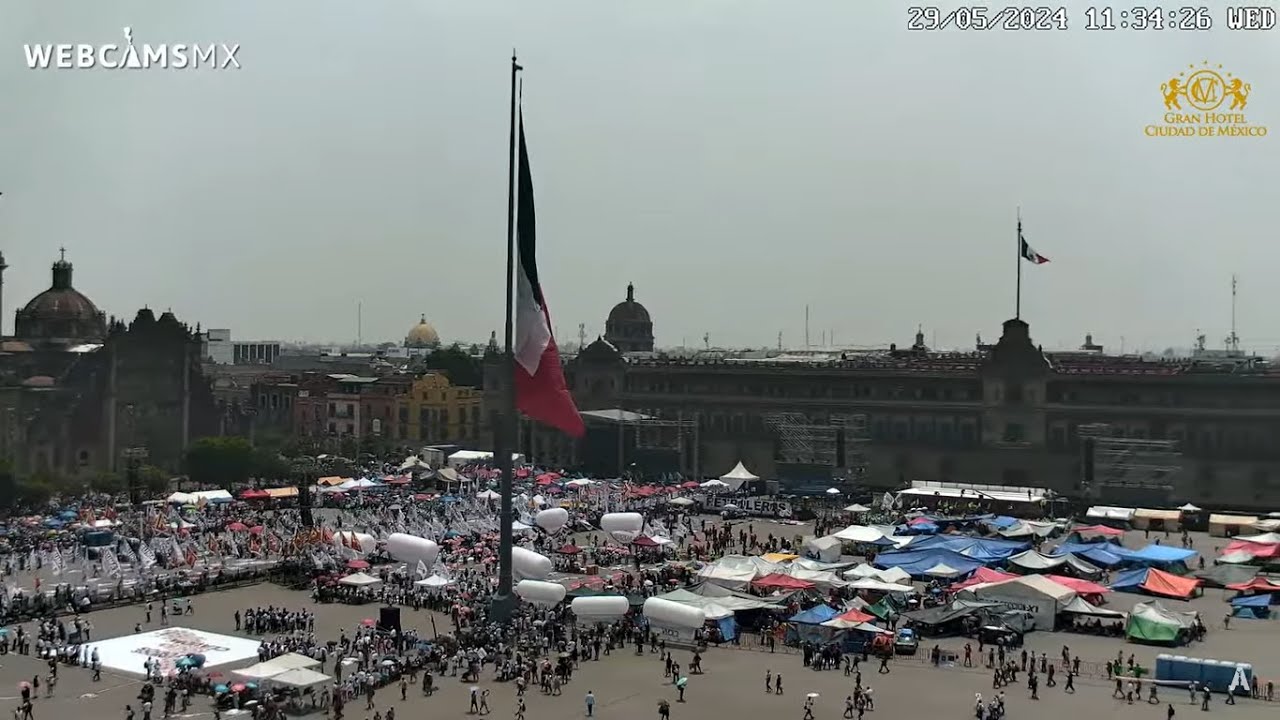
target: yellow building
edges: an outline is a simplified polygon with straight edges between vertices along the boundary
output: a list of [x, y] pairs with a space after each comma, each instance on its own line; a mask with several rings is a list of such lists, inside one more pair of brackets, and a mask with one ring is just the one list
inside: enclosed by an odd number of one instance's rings
[[429, 373], [415, 379], [407, 393], [397, 397], [397, 414], [398, 422], [395, 432], [398, 440], [427, 444], [454, 444], [472, 443], [481, 440], [482, 416], [482, 392], [472, 387], [454, 386], [442, 373]]

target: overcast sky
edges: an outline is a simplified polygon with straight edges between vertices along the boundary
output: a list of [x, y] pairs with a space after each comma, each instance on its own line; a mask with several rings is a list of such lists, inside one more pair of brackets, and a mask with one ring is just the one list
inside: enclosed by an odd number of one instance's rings
[[[1111, 348], [1189, 346], [1198, 327], [1218, 346], [1230, 327], [1230, 274], [1240, 273], [1239, 333], [1255, 349], [1280, 345], [1272, 286], [1280, 264], [1275, 225], [1280, 138], [1152, 139], [1142, 133], [1164, 113], [1159, 85], [1194, 63], [1220, 64], [1253, 85], [1247, 117], [1280, 131], [1280, 33], [1229, 32], [1217, 1], [1214, 32], [1085, 32], [1084, 2], [1068, 2], [1074, 29], [1064, 32], [908, 33], [906, 2], [875, 0], [436, 1], [224, 0], [197, 3], [130, 0], [0, 0], [0, 248], [11, 266], [4, 279], [4, 329], [11, 333], [14, 309], [49, 284], [49, 266], [63, 244], [75, 266], [75, 284], [109, 314], [130, 316], [144, 304], [246, 339], [350, 341], [362, 301], [364, 340], [399, 340], [423, 312], [445, 339], [482, 340], [501, 325], [509, 55], [515, 45], [525, 66], [525, 113], [537, 202], [541, 276], [559, 337], [574, 341], [581, 322], [593, 338], [630, 281], [654, 318], [657, 344], [775, 345], [802, 345], [806, 303], [815, 344], [826, 329], [842, 344], [908, 343], [918, 323], [941, 346], [970, 347], [976, 331], [993, 340], [1014, 310], [1015, 209], [1021, 204], [1027, 240], [1052, 263], [1024, 268], [1023, 316], [1045, 346], [1077, 346], [1088, 331]], [[138, 43], [239, 43], [239, 71], [28, 70], [23, 43], [118, 43], [127, 24]]]

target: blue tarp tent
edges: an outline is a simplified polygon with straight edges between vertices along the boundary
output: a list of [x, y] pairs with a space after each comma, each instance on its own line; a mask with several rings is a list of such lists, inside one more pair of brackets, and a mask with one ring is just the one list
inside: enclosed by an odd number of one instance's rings
[[1183, 549], [1169, 546], [1152, 544], [1137, 550], [1130, 550], [1118, 546], [1110, 550], [1127, 562], [1146, 565], [1165, 566], [1185, 562], [1197, 554], [1195, 550]]
[[1144, 568], [1138, 568], [1119, 572], [1116, 576], [1110, 587], [1114, 590], [1127, 590], [1138, 591], [1146, 581], [1148, 573], [1148, 569]]
[[830, 642], [844, 631], [820, 625], [840, 614], [831, 607], [824, 605], [819, 605], [801, 612], [790, 618], [791, 625], [789, 626], [785, 637], [788, 642], [802, 641], [823, 644]]
[[829, 620], [837, 616], [839, 612], [829, 606], [823, 605], [819, 605], [799, 613], [789, 619], [790, 622], [802, 624], [820, 624]]
[[1057, 555], [1068, 553], [1080, 556], [1092, 564], [1103, 567], [1110, 568], [1123, 564], [1125, 559], [1114, 551], [1124, 549], [1116, 545], [1105, 543], [1062, 543], [1055, 548], [1052, 554]]
[[984, 521], [986, 524], [997, 529], [1003, 529], [1011, 527], [1017, 524], [1019, 521], [1015, 518], [1007, 516], [995, 516]]
[[894, 552], [885, 552], [876, 556], [874, 566], [884, 569], [898, 567], [913, 576], [919, 577], [924, 576], [926, 571], [940, 564], [944, 564], [964, 574], [968, 574], [983, 566], [983, 562], [951, 550], [936, 548], [934, 549], [910, 550]]
[[1247, 619], [1261, 619], [1268, 618], [1271, 613], [1270, 605], [1273, 599], [1273, 595], [1269, 593], [1249, 596], [1239, 596], [1231, 600], [1232, 616]]
[[1030, 543], [1008, 540], [950, 536], [938, 536], [915, 540], [909, 545], [909, 549], [915, 551], [929, 549], [938, 549], [950, 551], [983, 563], [992, 563], [999, 562], [1030, 548]]

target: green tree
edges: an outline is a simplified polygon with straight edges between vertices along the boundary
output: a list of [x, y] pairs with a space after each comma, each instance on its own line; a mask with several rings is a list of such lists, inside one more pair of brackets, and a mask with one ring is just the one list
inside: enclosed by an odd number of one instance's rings
[[138, 469], [138, 482], [145, 495], [159, 495], [165, 493], [168, 489], [171, 478], [170, 474], [158, 467], [151, 465], [145, 465]]
[[277, 480], [288, 477], [290, 468], [289, 463], [283, 458], [278, 450], [269, 448], [258, 447], [254, 449], [252, 476], [266, 480]]
[[445, 375], [453, 385], [480, 388], [483, 384], [483, 370], [481, 362], [455, 343], [447, 347], [435, 350], [423, 358], [421, 367], [425, 369], [439, 372]]
[[95, 492], [111, 494], [115, 494], [123, 492], [127, 490], [127, 485], [126, 480], [120, 473], [109, 471], [103, 471], [96, 475], [91, 482], [91, 486]]
[[16, 498], [19, 503], [30, 506], [40, 505], [48, 501], [58, 490], [61, 486], [59, 479], [48, 473], [40, 472], [17, 480], [15, 491]]
[[184, 460], [185, 470], [192, 481], [202, 485], [214, 485], [228, 489], [235, 484], [247, 482], [254, 469], [254, 451], [246, 438], [227, 436], [202, 438], [196, 441], [188, 448]]

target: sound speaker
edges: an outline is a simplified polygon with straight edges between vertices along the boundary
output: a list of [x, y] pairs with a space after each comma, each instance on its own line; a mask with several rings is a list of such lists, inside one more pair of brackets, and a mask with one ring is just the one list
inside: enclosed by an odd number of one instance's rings
[[398, 633], [402, 633], [401, 616], [401, 611], [399, 607], [383, 607], [380, 611], [379, 620], [377, 624], [377, 630], [385, 632], [388, 632], [394, 629]]

